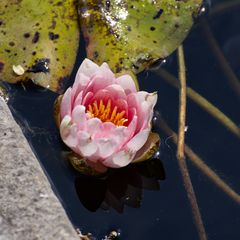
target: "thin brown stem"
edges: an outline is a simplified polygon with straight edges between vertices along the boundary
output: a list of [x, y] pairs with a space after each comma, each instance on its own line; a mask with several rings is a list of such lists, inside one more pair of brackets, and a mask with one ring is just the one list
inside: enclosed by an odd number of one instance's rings
[[176, 154], [178, 161], [181, 173], [183, 178], [184, 184], [191, 207], [193, 215], [194, 220], [198, 231], [199, 239], [202, 240], [206, 240], [207, 238], [200, 211], [198, 206], [196, 197], [192, 184], [185, 158], [184, 149], [185, 143], [185, 131], [186, 109], [186, 74], [184, 58], [184, 53], [183, 48], [181, 45], [178, 49], [179, 71], [180, 88], [179, 101], [179, 136], [177, 142], [177, 154]]
[[179, 128], [178, 131], [179, 135], [177, 147], [177, 157], [180, 159], [184, 159], [184, 152], [185, 132], [186, 112], [186, 71], [185, 67], [184, 56], [183, 48], [181, 45], [178, 49], [179, 78], [180, 82], [179, 97], [179, 119], [178, 124]]
[[221, 68], [224, 74], [228, 81], [230, 86], [235, 93], [240, 99], [240, 82], [238, 78], [236, 76], [225, 57], [220, 48], [206, 20], [204, 19], [202, 19], [200, 25], [203, 33], [212, 52]]
[[[233, 200], [237, 203], [240, 204], [240, 195], [237, 193], [223, 180], [197, 155], [189, 146], [185, 144], [185, 153], [189, 160], [205, 175], [218, 187]], [[169, 127], [163, 118], [159, 117], [158, 118], [158, 123], [160, 128], [166, 135], [171, 136], [170, 140], [175, 144], [177, 144], [178, 135]]]
[[[187, 87], [187, 96], [206, 111], [217, 120], [237, 137], [240, 138], [240, 128], [228, 117], [206, 99], [198, 93], [189, 87]], [[179, 84], [176, 78], [171, 74], [165, 70], [161, 69], [157, 71], [157, 74], [164, 80], [172, 86], [176, 88], [179, 88]]]

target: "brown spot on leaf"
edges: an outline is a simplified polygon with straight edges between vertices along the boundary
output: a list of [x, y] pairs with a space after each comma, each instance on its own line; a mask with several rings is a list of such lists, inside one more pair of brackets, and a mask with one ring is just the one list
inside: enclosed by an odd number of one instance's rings
[[62, 3], [64, 2], [60, 1], [58, 2], [57, 2], [56, 6], [62, 6], [64, 4]]
[[41, 72], [46, 73], [50, 72], [49, 63], [50, 63], [50, 59], [46, 58], [41, 58], [43, 59], [37, 59], [35, 64], [27, 71], [30, 72], [37, 73]]
[[15, 44], [15, 43], [11, 41], [10, 43], [9, 41], [9, 46], [13, 47]]
[[24, 33], [24, 37], [27, 38], [31, 37], [30, 36], [30, 33]]
[[59, 38], [59, 34], [54, 34], [53, 32], [49, 32], [49, 39], [51, 40], [55, 40]]
[[163, 9], [160, 9], [153, 18], [154, 19], [159, 19], [163, 13]]
[[40, 37], [40, 33], [39, 32], [35, 32], [34, 36], [32, 40], [32, 43], [37, 43]]

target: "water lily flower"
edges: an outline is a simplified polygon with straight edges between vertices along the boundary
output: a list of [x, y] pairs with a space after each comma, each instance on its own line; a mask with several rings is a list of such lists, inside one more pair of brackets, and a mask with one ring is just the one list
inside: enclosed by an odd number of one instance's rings
[[105, 62], [100, 66], [85, 58], [78, 71], [73, 86], [67, 89], [61, 100], [60, 107], [60, 134], [63, 141], [75, 153], [85, 159], [88, 165], [100, 171], [107, 168], [118, 168], [123, 167], [134, 161], [139, 151], [146, 143], [149, 137], [151, 130], [151, 122], [153, 114], [153, 109], [157, 100], [157, 94], [143, 91], [137, 91], [134, 81], [130, 75], [124, 75], [116, 77]]

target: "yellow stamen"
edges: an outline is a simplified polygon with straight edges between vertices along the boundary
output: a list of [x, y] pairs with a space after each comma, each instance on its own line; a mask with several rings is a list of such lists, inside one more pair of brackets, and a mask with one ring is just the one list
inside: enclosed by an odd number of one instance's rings
[[105, 109], [105, 107], [102, 100], [100, 100], [100, 103], [99, 108], [100, 114], [104, 114], [103, 113]]
[[109, 99], [107, 103], [106, 111], [104, 112], [106, 112], [105, 117], [106, 120], [107, 118], [108, 120], [109, 116], [111, 109], [111, 100]]
[[112, 112], [111, 117], [109, 121], [112, 122], [113, 122], [113, 121], [115, 118], [117, 111], [117, 106], [115, 106]]
[[98, 115], [99, 113], [99, 111], [98, 106], [96, 101], [93, 103], [94, 115]]
[[129, 119], [124, 118], [125, 112], [125, 111], [118, 112], [118, 108], [116, 105], [112, 110], [112, 103], [110, 99], [109, 99], [106, 106], [103, 102], [103, 100], [100, 100], [99, 105], [97, 101], [95, 101], [91, 104], [89, 104], [87, 112], [91, 118], [95, 117], [100, 119], [103, 122], [111, 122], [116, 125], [118, 126], [122, 126], [125, 125], [128, 120]]

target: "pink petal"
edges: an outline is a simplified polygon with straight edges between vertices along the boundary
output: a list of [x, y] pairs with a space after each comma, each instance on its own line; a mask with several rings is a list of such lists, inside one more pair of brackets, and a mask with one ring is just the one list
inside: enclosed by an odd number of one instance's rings
[[[155, 93], [147, 93], [144, 98], [146, 100], [141, 103], [141, 109], [142, 115], [139, 117], [141, 118], [140, 120], [141, 124], [142, 125], [138, 126], [138, 130], [140, 131], [145, 128], [149, 128], [150, 126], [153, 114], [153, 109], [157, 101], [157, 94]], [[146, 116], [148, 117], [143, 117]]]
[[61, 103], [60, 107], [60, 111], [61, 119], [63, 119], [65, 115], [71, 115], [72, 108], [71, 95], [72, 89], [70, 88], [69, 87], [65, 93], [64, 93]]
[[106, 105], [109, 99], [112, 100], [113, 96], [112, 95], [108, 90], [104, 89], [102, 89], [98, 90], [94, 95], [94, 99], [93, 97], [92, 102], [96, 101], [94, 100], [98, 101], [103, 100], [103, 101]]
[[90, 157], [95, 154], [98, 149], [98, 148], [97, 144], [93, 141], [89, 141], [89, 143], [83, 145], [79, 145], [78, 147], [80, 151], [82, 156], [87, 157], [87, 158]]
[[157, 93], [155, 92], [153, 93], [149, 93], [146, 99], [146, 100], [152, 107], [152, 108], [156, 105], [158, 97]]
[[73, 110], [72, 115], [72, 122], [76, 124], [78, 128], [78, 130], [84, 130], [86, 126], [86, 118], [85, 107], [81, 105], [76, 106]]
[[87, 130], [90, 135], [92, 139], [94, 139], [96, 134], [103, 131], [102, 130], [101, 128], [102, 126], [102, 121], [100, 119], [96, 118], [92, 118], [88, 120], [87, 121]]
[[143, 130], [137, 134], [127, 143], [126, 148], [128, 151], [135, 154], [146, 142], [148, 138], [150, 131], [150, 129], [145, 129]]
[[138, 121], [138, 117], [136, 116], [134, 116], [132, 120], [128, 126], [125, 130], [125, 134], [126, 132], [127, 137], [126, 141], [129, 141], [134, 135], [136, 131]]
[[62, 139], [64, 139], [68, 136], [70, 132], [71, 122], [71, 116], [67, 115], [62, 119], [60, 126], [60, 132]]
[[82, 102], [82, 92], [83, 94], [82, 90], [77, 96], [76, 94], [76, 97], [73, 103], [73, 108], [77, 106], [78, 105], [83, 105]]
[[99, 151], [98, 152], [99, 158], [104, 159], [108, 157], [114, 153], [116, 151], [117, 147], [117, 143], [112, 139], [108, 139], [104, 138], [106, 139], [99, 139], [97, 140], [98, 148]]
[[73, 85], [72, 90], [73, 98], [72, 100], [74, 101], [76, 96], [82, 91], [84, 90], [90, 81], [90, 78], [85, 75], [82, 73], [77, 73], [74, 84]]
[[149, 123], [151, 122], [152, 114], [151, 115], [152, 109], [150, 105], [149, 107], [149, 104], [145, 101], [141, 103], [141, 107], [139, 112], [138, 113], [139, 122], [138, 123], [137, 129], [136, 131], [138, 132], [148, 127]]
[[134, 157], [134, 155], [132, 155], [126, 151], [119, 151], [111, 156], [105, 160], [103, 162], [104, 165], [108, 167], [114, 168], [118, 168], [123, 167], [127, 165], [131, 162]]
[[77, 132], [77, 128], [76, 124], [71, 124], [71, 117], [67, 115], [68, 116], [65, 116], [60, 125], [60, 134], [63, 141], [67, 146], [74, 150], [76, 149], [78, 142]]
[[120, 150], [120, 148], [124, 145], [127, 140], [129, 136], [127, 130], [126, 132], [127, 127], [122, 126], [118, 126], [120, 127], [117, 127], [111, 132], [110, 137], [117, 143], [118, 147], [117, 151], [118, 150]]
[[152, 93], [149, 93], [145, 91], [140, 91], [135, 94], [138, 99], [139, 102], [143, 102], [145, 101], [149, 103], [149, 106], [150, 104], [153, 108], [154, 107], [157, 101], [157, 94], [156, 92]]
[[118, 107], [118, 112], [120, 112], [125, 111], [125, 115], [122, 117], [127, 118], [128, 118], [128, 105], [126, 100], [122, 99], [118, 99], [118, 100], [113, 101], [113, 105]]
[[148, 126], [151, 120], [154, 104], [155, 106], [157, 99], [157, 94], [153, 93], [149, 93], [142, 91], [141, 92], [133, 93], [132, 92], [129, 96], [128, 94], [127, 100], [129, 108], [136, 108], [136, 114], [138, 117], [138, 123], [137, 127], [136, 132], [140, 131]]
[[108, 90], [113, 97], [113, 99], [124, 99], [124, 100], [126, 99], [126, 95], [123, 88], [119, 85], [115, 84], [113, 84], [108, 86], [107, 85], [106, 90]]
[[128, 139], [130, 135], [129, 131], [126, 131], [127, 127], [123, 126], [117, 126], [110, 122], [106, 122], [101, 124], [101, 130], [96, 132], [94, 136], [94, 139], [97, 141], [101, 141], [102, 139], [106, 140], [107, 139], [111, 139], [114, 143], [116, 146], [115, 151], [117, 151], [121, 149]]
[[122, 86], [122, 87], [127, 95], [133, 92], [133, 93], [137, 91], [136, 89], [136, 85], [135, 85], [134, 81], [130, 75], [123, 75], [121, 76], [116, 79], [116, 83]]
[[78, 134], [79, 143], [81, 144], [85, 144], [89, 141], [90, 137], [90, 134], [86, 131], [79, 131]]
[[77, 76], [82, 73], [83, 74], [88, 77], [90, 78], [99, 70], [99, 66], [90, 60], [86, 58], [82, 63], [79, 68], [77, 74]]
[[136, 114], [137, 110], [136, 112], [136, 108], [130, 107], [128, 105], [128, 115], [127, 113], [128, 117], [128, 125], [130, 123]]
[[101, 64], [103, 65], [100, 66], [100, 68], [105, 68], [110, 69], [109, 65], [105, 62]]
[[114, 84], [115, 80], [115, 77], [113, 73], [110, 69], [103, 66], [101, 66], [97, 72], [91, 78], [91, 80], [88, 85], [85, 89], [84, 94], [90, 91], [94, 93], [101, 89], [103, 89], [109, 85]]
[[136, 109], [137, 112], [140, 106], [140, 102], [137, 96], [137, 93], [132, 93], [127, 96], [127, 101], [129, 109], [133, 108]]
[[[110, 151], [116, 152], [122, 149], [129, 140], [134, 134], [136, 128], [137, 122], [137, 118], [136, 115], [128, 127], [122, 126], [116, 127], [113, 123], [109, 122], [103, 123], [102, 126], [102, 131], [96, 134], [95, 137], [96, 141], [102, 141], [102, 139], [107, 140], [105, 139], [109, 139], [113, 142], [111, 142], [113, 148], [111, 149], [107, 149]], [[102, 146], [99, 146], [99, 150], [101, 147]]]
[[80, 152], [80, 155], [87, 158], [90, 157], [95, 154], [98, 149], [98, 147], [95, 141], [92, 140], [90, 134], [87, 132], [83, 131], [79, 131], [78, 134], [78, 143], [77, 147], [79, 152]]
[[88, 107], [88, 105], [92, 102], [93, 94], [92, 92], [88, 92], [84, 97], [82, 101], [82, 105], [84, 105], [87, 109]]
[[116, 126], [111, 122], [106, 122], [102, 124], [103, 130], [101, 131], [105, 134], [103, 135], [108, 135], [109, 133], [110, 132], [115, 129], [116, 129]]
[[128, 138], [128, 133], [126, 130], [125, 132], [126, 128], [127, 127], [121, 126], [119, 127], [115, 127], [115, 128], [111, 130], [113, 131], [108, 132], [108, 135], [106, 136], [105, 137], [112, 140], [114, 142], [115, 146], [115, 151], [119, 151], [123, 146], [126, 142]]
[[116, 125], [115, 125], [111, 122], [104, 122], [103, 124], [102, 122], [101, 128], [102, 130], [96, 133], [94, 137], [94, 139], [107, 138], [109, 138], [111, 133], [116, 127]]

